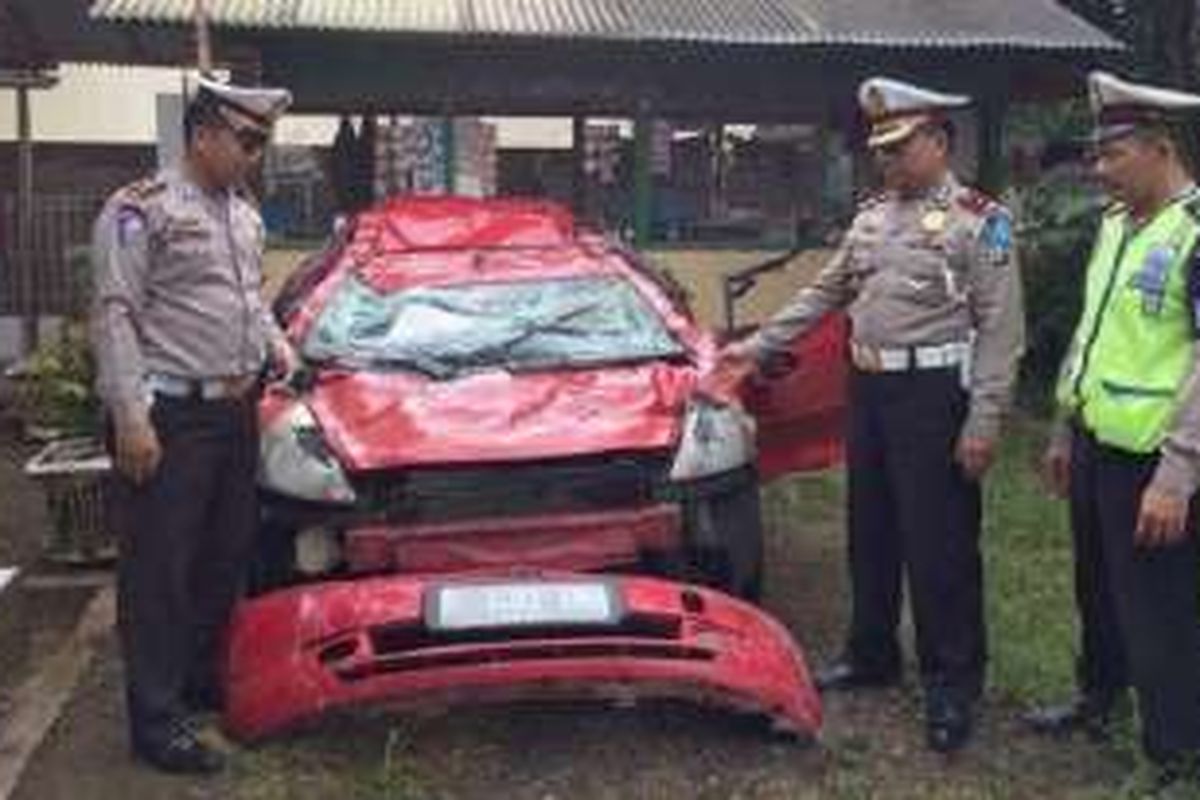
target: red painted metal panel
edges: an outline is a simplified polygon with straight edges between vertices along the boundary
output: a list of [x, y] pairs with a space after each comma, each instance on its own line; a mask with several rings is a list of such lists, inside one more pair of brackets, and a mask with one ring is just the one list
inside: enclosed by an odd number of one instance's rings
[[683, 545], [680, 507], [664, 504], [637, 509], [619, 509], [601, 512], [552, 514], [434, 524], [361, 528], [346, 532], [345, 557], [352, 572], [448, 573], [519, 566], [532, 568], [588, 571], [636, 564], [642, 551], [677, 552]]
[[[392, 577], [304, 586], [245, 602], [239, 607], [231, 628], [227, 675], [226, 729], [240, 740], [256, 740], [318, 719], [330, 712], [364, 706], [457, 705], [535, 697], [676, 697], [766, 715], [779, 729], [804, 736], [816, 735], [821, 723], [821, 705], [799, 648], [781, 625], [753, 606], [713, 591], [649, 578], [611, 578], [620, 601], [621, 623], [610, 629], [504, 631], [474, 631], [468, 635], [432, 632], [423, 620], [427, 594], [440, 581], [410, 577]], [[481, 577], [442, 580], [460, 585]], [[496, 575], [486, 580], [514, 580], [511, 576]], [[542, 575], [559, 581], [572, 575]], [[539, 579], [522, 575], [521, 582]]]

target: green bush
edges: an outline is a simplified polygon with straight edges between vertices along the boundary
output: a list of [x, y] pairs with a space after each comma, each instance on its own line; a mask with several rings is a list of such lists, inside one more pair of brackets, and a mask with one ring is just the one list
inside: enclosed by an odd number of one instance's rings
[[43, 342], [29, 357], [18, 377], [19, 414], [27, 426], [51, 430], [65, 434], [94, 434], [98, 431], [100, 418], [99, 402], [94, 391], [94, 366], [87, 338], [86, 326], [78, 321], [65, 324], [60, 335]]
[[1037, 405], [1049, 400], [1058, 370], [1076, 324], [1082, 303], [1085, 272], [1101, 209], [1101, 201], [1096, 192], [1082, 183], [1076, 174], [1051, 174], [1019, 193], [1021, 206], [1020, 240], [1027, 324], [1028, 347], [1022, 368], [1023, 396]]

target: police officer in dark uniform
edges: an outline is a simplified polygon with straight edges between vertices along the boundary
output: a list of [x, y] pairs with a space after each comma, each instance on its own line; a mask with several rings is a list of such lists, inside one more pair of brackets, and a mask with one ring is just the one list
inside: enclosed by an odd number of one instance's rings
[[1055, 733], [1084, 728], [1103, 734], [1115, 702], [1132, 686], [1136, 690], [1145, 753], [1160, 766], [1163, 784], [1195, 778], [1200, 752], [1200, 554], [1190, 502], [1200, 481], [1200, 300], [1200, 196], [1179, 137], [1184, 119], [1200, 111], [1200, 96], [1127, 82], [1107, 73], [1094, 73], [1088, 81], [1096, 125], [1096, 172], [1116, 202], [1105, 212], [1088, 267], [1083, 313], [1061, 371], [1058, 392], [1060, 420], [1045, 458], [1046, 473], [1055, 491], [1069, 497], [1076, 558], [1076, 599], [1081, 622], [1081, 651], [1078, 663], [1079, 695], [1069, 704], [1036, 710], [1028, 719], [1037, 731]]
[[286, 90], [233, 87], [202, 78], [185, 114], [186, 152], [181, 165], [118, 190], [107, 202], [94, 229], [95, 296], [92, 323], [99, 389], [111, 422], [110, 445], [117, 473], [117, 514], [122, 536], [118, 581], [118, 608], [132, 749], [137, 757], [163, 770], [177, 772], [214, 772], [223, 765], [219, 753], [196, 737], [189, 714], [219, 704], [217, 647], [242, 580], [256, 526], [256, 380], [268, 357], [288, 372], [296, 358], [260, 297], [263, 226], [257, 210], [238, 190], [262, 156], [273, 122], [291, 102]]
[[884, 78], [874, 78], [861, 85], [859, 102], [871, 125], [869, 145], [882, 170], [886, 190], [861, 206], [842, 244], [820, 275], [751, 339], [728, 347], [721, 358], [728, 367], [767, 363], [830, 310], [847, 307], [851, 322], [850, 421], [848, 435], [849, 566], [853, 591], [852, 621], [843, 658], [817, 677], [823, 691], [896, 684], [903, 662], [897, 637], [904, 570], [911, 591], [921, 677], [926, 693], [927, 742], [944, 753], [967, 743], [973, 727], [973, 707], [983, 688], [986, 655], [980, 550], [980, 479], [991, 462], [1025, 338], [1010, 214], [996, 202], [960, 184], [948, 167], [951, 133], [945, 113], [970, 101]]

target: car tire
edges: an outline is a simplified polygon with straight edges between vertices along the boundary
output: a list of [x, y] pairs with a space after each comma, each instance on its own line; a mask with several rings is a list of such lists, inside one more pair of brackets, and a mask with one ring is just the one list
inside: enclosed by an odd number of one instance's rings
[[721, 490], [696, 494], [684, 502], [685, 523], [687, 532], [689, 564], [697, 580], [741, 598], [753, 601], [761, 598], [763, 578], [763, 535], [761, 505], [757, 476], [747, 471], [747, 478]]

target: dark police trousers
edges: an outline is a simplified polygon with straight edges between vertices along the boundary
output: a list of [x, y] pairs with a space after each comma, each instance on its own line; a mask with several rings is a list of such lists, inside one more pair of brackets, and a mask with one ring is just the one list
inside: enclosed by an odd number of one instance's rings
[[1142, 492], [1153, 476], [1158, 456], [1141, 456], [1100, 444], [1092, 435], [1077, 427], [1072, 432], [1070, 500], [1076, 562], [1076, 598], [1081, 621], [1082, 650], [1078, 665], [1081, 688], [1089, 693], [1112, 694], [1132, 684], [1137, 695], [1145, 751], [1152, 759], [1163, 761], [1200, 755], [1200, 585], [1196, 571], [1200, 568], [1194, 521], [1189, 521], [1189, 535], [1184, 542], [1167, 548], [1144, 549], [1135, 547], [1134, 536]]
[[968, 394], [961, 386], [958, 368], [879, 373], [853, 371], [850, 380], [850, 412], [848, 437], [849, 565], [854, 602], [847, 656], [861, 669], [886, 673], [897, 672], [902, 664], [897, 637], [902, 598], [902, 574], [906, 573], [912, 605], [919, 668], [926, 691], [948, 693], [969, 703], [982, 691], [986, 654], [980, 550], [980, 484], [966, 478], [953, 456], [968, 407]]
[[150, 415], [162, 446], [162, 458], [154, 477], [140, 486], [118, 478], [114, 510], [122, 533], [118, 578], [118, 615], [126, 678], [127, 711], [133, 740], [163, 736], [185, 715], [184, 692], [206, 690], [218, 680], [218, 652], [231, 609], [241, 587], [257, 523], [256, 472], [258, 447], [255, 396], [253, 392], [241, 399], [204, 400], [157, 397]]

